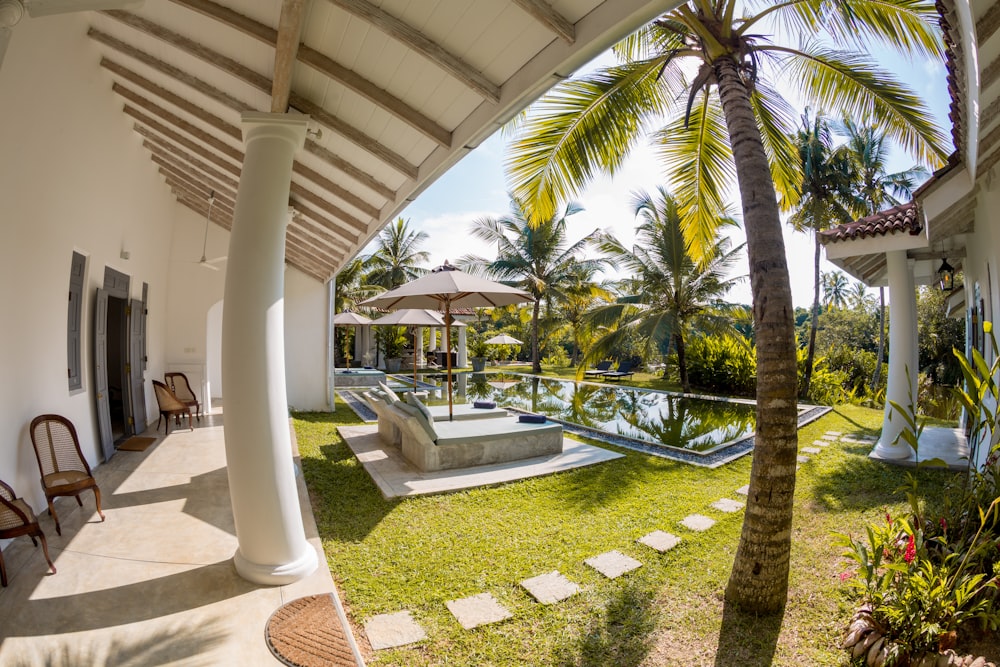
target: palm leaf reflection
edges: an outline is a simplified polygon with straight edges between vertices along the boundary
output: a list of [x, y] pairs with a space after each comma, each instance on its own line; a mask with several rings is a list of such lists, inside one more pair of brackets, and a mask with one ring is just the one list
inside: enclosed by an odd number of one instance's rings
[[487, 383], [477, 382], [470, 383], [470, 394], [482, 392], [502, 405], [538, 413], [591, 428], [653, 443], [699, 451], [748, 435], [754, 428], [754, 406], [741, 403], [690, 398], [659, 392], [640, 391], [546, 378], [489, 374]]

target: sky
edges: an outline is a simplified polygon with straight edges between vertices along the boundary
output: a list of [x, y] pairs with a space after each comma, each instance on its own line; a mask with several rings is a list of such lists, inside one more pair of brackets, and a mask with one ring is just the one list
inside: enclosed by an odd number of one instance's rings
[[[471, 253], [492, 259], [496, 249], [473, 237], [470, 232], [473, 220], [485, 216], [501, 216], [509, 211], [508, 187], [503, 167], [506, 139], [498, 131], [426, 190], [400, 214], [416, 229], [427, 232], [430, 238], [425, 248], [431, 255], [430, 267]], [[634, 191], [641, 190], [652, 192], [660, 183], [667, 185], [663, 170], [646, 143], [640, 142], [623, 167], [613, 178], [602, 176], [594, 179], [576, 199], [585, 210], [568, 218], [568, 229], [571, 242], [586, 236], [596, 229], [603, 229], [615, 234], [627, 248], [633, 243], [636, 221], [630, 206]], [[919, 60], [908, 62], [893, 54], [879, 54], [879, 62], [920, 95], [949, 136], [950, 126], [947, 116], [949, 103], [943, 63]], [[807, 308], [812, 301], [813, 241], [811, 236], [794, 232], [785, 224], [784, 233], [794, 305]], [[741, 278], [727, 296], [728, 301], [749, 304], [751, 300], [745, 255], [732, 277]], [[913, 158], [895, 150], [888, 168], [892, 172], [907, 169], [914, 164]], [[613, 55], [604, 54], [582, 70], [613, 63]], [[823, 257], [821, 271], [837, 270]], [[734, 243], [743, 243], [743, 235], [741, 229], [733, 234]], [[738, 211], [738, 198], [734, 184], [731, 199]], [[785, 90], [786, 97], [800, 110], [790, 92]], [[374, 247], [370, 245], [364, 252], [369, 253]]]

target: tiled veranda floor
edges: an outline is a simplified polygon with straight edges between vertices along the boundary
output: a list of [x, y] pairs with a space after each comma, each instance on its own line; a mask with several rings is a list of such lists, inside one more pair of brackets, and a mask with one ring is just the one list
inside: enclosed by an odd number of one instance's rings
[[283, 604], [303, 596], [335, 590], [322, 551], [302, 476], [297, 478], [307, 537], [318, 553], [320, 568], [307, 579], [282, 587], [265, 587], [249, 583], [237, 575], [231, 561], [237, 546], [229, 498], [221, 413], [196, 421], [194, 431], [178, 429], [143, 452], [120, 451], [96, 470], [107, 521], [99, 522], [92, 493], [83, 494], [83, 509], [70, 497], [56, 502], [64, 533], [58, 537], [48, 515], [40, 518], [58, 574], [50, 575], [40, 549], [33, 548], [28, 537], [19, 538], [4, 551], [10, 586], [0, 590], [0, 666], [134, 665], [277, 665], [263, 638], [268, 617]]

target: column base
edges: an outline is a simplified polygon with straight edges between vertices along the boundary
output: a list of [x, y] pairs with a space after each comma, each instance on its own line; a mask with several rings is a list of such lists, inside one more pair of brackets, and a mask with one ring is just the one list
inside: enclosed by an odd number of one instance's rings
[[885, 460], [901, 460], [914, 458], [914, 450], [906, 443], [901, 441], [896, 444], [888, 443], [880, 440], [870, 454], [871, 458], [877, 458]]
[[308, 542], [304, 542], [302, 555], [298, 558], [291, 562], [282, 564], [260, 564], [251, 562], [244, 557], [238, 549], [234, 555], [233, 562], [238, 574], [245, 579], [253, 583], [271, 586], [278, 586], [293, 583], [307, 577], [315, 571], [318, 565], [318, 560], [315, 549]]

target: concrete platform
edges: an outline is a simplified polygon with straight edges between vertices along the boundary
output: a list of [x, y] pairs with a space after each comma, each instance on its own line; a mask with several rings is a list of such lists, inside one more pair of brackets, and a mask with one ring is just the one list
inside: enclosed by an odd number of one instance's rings
[[385, 443], [379, 436], [376, 425], [338, 427], [339, 432], [386, 499], [398, 497], [442, 493], [509, 482], [573, 469], [624, 457], [618, 453], [592, 446], [564, 437], [562, 453], [505, 463], [439, 471], [423, 472], [406, 460], [398, 449]]
[[[265, 643], [264, 630], [269, 616], [282, 605], [305, 595], [336, 592], [322, 550], [302, 476], [296, 478], [306, 535], [318, 555], [319, 569], [302, 581], [279, 587], [258, 586], [238, 577], [231, 559], [238, 546], [230, 504], [221, 414], [205, 415], [193, 431], [180, 429], [165, 437], [149, 430], [145, 435], [157, 437], [157, 442], [144, 452], [120, 451], [95, 471], [107, 520], [101, 523], [96, 514], [93, 495], [84, 493], [82, 509], [71, 497], [56, 500], [64, 535], [58, 536], [47, 513], [39, 515], [58, 574], [49, 574], [43, 557], [26, 536], [17, 539], [4, 550], [10, 586], [0, 589], [0, 665], [278, 665]], [[352, 634], [337, 600], [338, 612], [348, 635]], [[354, 645], [356, 664], [364, 664]]]

